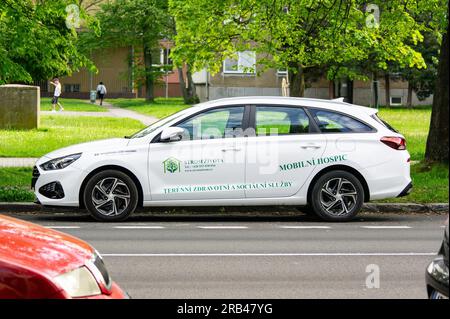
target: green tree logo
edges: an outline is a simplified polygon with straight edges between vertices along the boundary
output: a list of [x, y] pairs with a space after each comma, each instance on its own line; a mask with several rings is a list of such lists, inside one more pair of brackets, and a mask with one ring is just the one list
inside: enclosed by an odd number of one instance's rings
[[169, 158], [164, 161], [163, 160], [164, 173], [170, 172], [171, 173], [180, 172], [180, 161], [174, 158]]

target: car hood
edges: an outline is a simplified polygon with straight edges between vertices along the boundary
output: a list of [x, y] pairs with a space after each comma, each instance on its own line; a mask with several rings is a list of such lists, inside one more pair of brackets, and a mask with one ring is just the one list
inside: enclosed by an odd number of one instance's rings
[[14, 264], [29, 269], [46, 276], [53, 277], [80, 267], [85, 264], [87, 260], [91, 259], [94, 253], [94, 249], [85, 242], [69, 235], [34, 224], [2, 215], [0, 215], [0, 261]]
[[[77, 144], [59, 149], [58, 149], [43, 156], [43, 159], [47, 160], [61, 157], [77, 153], [90, 152], [94, 152], [103, 151], [111, 149], [117, 149], [121, 147], [125, 147], [129, 143], [129, 139], [123, 138], [111, 138], [113, 139], [108, 139], [89, 142]], [[40, 160], [38, 164], [41, 164], [42, 160]]]

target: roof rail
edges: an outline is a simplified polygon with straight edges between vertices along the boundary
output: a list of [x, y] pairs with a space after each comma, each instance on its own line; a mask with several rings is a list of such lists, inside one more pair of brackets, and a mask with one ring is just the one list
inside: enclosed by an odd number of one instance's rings
[[339, 103], [344, 103], [344, 97], [338, 97], [340, 98], [333, 99], [330, 101], [341, 102]]

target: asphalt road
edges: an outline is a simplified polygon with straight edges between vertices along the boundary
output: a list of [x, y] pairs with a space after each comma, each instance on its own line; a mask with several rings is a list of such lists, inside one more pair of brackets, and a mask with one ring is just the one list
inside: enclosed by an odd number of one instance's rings
[[[14, 216], [68, 233], [88, 241], [102, 254], [114, 280], [135, 298], [426, 298], [424, 279], [425, 268], [436, 253], [442, 240], [445, 215], [424, 215], [364, 214], [354, 222], [337, 224], [318, 222], [306, 216], [286, 217], [161, 217], [136, 217], [122, 223], [104, 224], [91, 221], [88, 217], [70, 214], [15, 214]], [[365, 283], [370, 275], [369, 286]]]

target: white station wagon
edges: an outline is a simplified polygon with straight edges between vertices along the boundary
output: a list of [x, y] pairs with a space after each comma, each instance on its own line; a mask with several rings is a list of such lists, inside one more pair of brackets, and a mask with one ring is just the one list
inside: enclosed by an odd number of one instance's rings
[[221, 99], [199, 104], [169, 116], [128, 137], [97, 141], [75, 145], [51, 152], [38, 160], [34, 169], [32, 184], [39, 203], [50, 206], [69, 206], [86, 208], [95, 219], [102, 221], [123, 221], [140, 206], [213, 206], [276, 205], [306, 206], [306, 210], [328, 221], [347, 221], [353, 218], [366, 201], [403, 196], [409, 193], [412, 187], [410, 175], [410, 156], [406, 149], [405, 138], [377, 116], [377, 110], [345, 103], [339, 100], [325, 100], [302, 98], [265, 97], [244, 97]]

